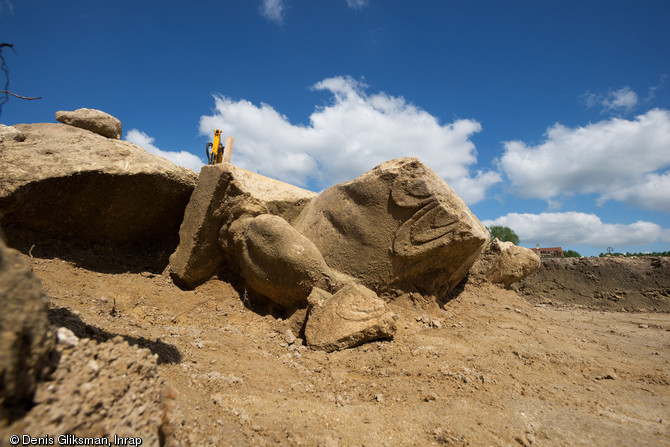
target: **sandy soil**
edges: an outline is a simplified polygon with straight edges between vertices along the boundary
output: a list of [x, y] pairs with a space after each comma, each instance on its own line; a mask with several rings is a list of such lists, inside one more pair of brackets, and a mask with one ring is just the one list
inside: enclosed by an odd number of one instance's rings
[[566, 304], [570, 306], [577, 306], [622, 311], [638, 311], [670, 312], [670, 257], [586, 257], [544, 260], [539, 271], [518, 283], [511, 286], [530, 302], [537, 303], [550, 303], [554, 305]]
[[[488, 285], [469, 285], [442, 306], [415, 294], [396, 297], [389, 306], [399, 315], [398, 333], [392, 341], [376, 342], [331, 354], [305, 349], [299, 337], [294, 343], [287, 329], [300, 336], [295, 319], [250, 310], [248, 297], [233, 278], [217, 277], [192, 291], [181, 290], [154, 269], [143, 270], [142, 263], [124, 265], [121, 261], [82, 262], [86, 254], [63, 257], [44, 256], [39, 246], [26, 259], [40, 278], [50, 301], [52, 322], [102, 343], [117, 337], [157, 354], [157, 373], [174, 399], [161, 435], [168, 445], [410, 446], [441, 445], [607, 446], [670, 445], [670, 315], [666, 313], [612, 312], [529, 303], [511, 291]], [[2, 433], [1, 446], [20, 425], [20, 419]]]

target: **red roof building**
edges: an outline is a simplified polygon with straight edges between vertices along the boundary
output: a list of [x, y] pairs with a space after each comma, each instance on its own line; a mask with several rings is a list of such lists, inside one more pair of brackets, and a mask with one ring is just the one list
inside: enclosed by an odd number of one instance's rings
[[564, 258], [562, 247], [551, 247], [541, 248], [538, 243], [535, 248], [529, 248], [533, 251], [540, 256], [541, 259], [560, 258]]

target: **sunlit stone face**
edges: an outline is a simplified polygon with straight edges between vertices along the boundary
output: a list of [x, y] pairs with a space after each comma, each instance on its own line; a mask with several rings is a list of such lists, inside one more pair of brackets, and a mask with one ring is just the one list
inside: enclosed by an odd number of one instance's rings
[[458, 216], [450, 212], [445, 204], [449, 200], [450, 192], [446, 183], [433, 172], [418, 166], [409, 165], [404, 176], [398, 176], [392, 185], [391, 196], [394, 203], [401, 207], [416, 210], [409, 219], [402, 223], [395, 234], [393, 245], [394, 254], [405, 257], [417, 256], [438, 249], [446, 244], [449, 237], [456, 229], [458, 221]]
[[298, 220], [296, 228], [319, 248], [329, 266], [361, 279], [368, 287], [379, 288], [400, 281], [422, 283], [429, 274], [439, 281], [444, 276], [451, 278], [451, 273], [470, 260], [472, 253], [477, 253], [488, 237], [486, 230], [445, 181], [415, 158], [406, 158], [386, 162], [354, 180], [329, 188], [313, 200]]

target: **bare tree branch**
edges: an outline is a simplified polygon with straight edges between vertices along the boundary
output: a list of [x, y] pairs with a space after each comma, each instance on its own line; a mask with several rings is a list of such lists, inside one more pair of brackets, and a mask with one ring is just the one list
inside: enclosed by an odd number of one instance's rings
[[24, 100], [35, 100], [42, 99], [42, 97], [27, 97], [23, 96], [4, 90], [0, 90], [0, 94], [1, 93], [7, 94]]
[[2, 106], [9, 101], [9, 95], [25, 100], [35, 100], [43, 98], [41, 97], [27, 97], [13, 93], [9, 91], [9, 84], [10, 80], [9, 73], [9, 69], [2, 53], [3, 48], [7, 47], [12, 49], [15, 52], [13, 44], [6, 43], [2, 42], [4, 43], [0, 43], [0, 69], [4, 74], [5, 78], [4, 87], [0, 92], [1, 96], [0, 97], [0, 117], [2, 114]]

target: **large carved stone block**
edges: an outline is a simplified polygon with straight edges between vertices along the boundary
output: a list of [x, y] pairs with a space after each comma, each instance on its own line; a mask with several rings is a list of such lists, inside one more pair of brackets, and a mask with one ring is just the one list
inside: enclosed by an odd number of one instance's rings
[[68, 240], [81, 240], [96, 243], [130, 245], [138, 247], [157, 247], [173, 250], [176, 245], [176, 235], [190, 196], [196, 183], [197, 174], [191, 170], [180, 167], [129, 142], [104, 137], [80, 128], [58, 123], [38, 123], [13, 125], [22, 136], [0, 141], [0, 211], [3, 215], [1, 223], [3, 227], [24, 228]]
[[445, 293], [461, 281], [489, 239], [488, 231], [442, 178], [416, 158], [403, 158], [385, 162], [354, 180], [331, 187], [312, 200], [305, 208], [294, 225], [298, 231], [312, 241], [321, 252], [327, 264], [333, 269], [354, 277], [360, 283], [378, 292], [390, 287], [414, 289], [431, 294]]
[[240, 234], [240, 225], [237, 225], [237, 234], [229, 231], [231, 224], [235, 221], [266, 214], [273, 214], [289, 222], [297, 216], [301, 209], [316, 193], [262, 176], [227, 163], [210, 166], [204, 166], [185, 212], [179, 232], [180, 242], [176, 250], [170, 258], [168, 269], [174, 281], [182, 286], [193, 287], [209, 278], [219, 265], [234, 255], [234, 250], [229, 245], [235, 237], [243, 237], [244, 231]]
[[488, 232], [446, 182], [414, 157], [387, 161], [352, 181], [333, 186], [319, 195], [244, 170], [228, 164], [204, 167], [188, 206], [180, 231], [180, 243], [168, 267], [175, 282], [191, 287], [207, 279], [222, 262], [238, 271], [254, 291], [285, 307], [305, 305], [312, 288], [317, 287], [333, 294], [348, 283], [359, 283], [378, 293], [391, 288], [414, 290], [433, 295], [445, 293], [463, 279], [489, 238]]

